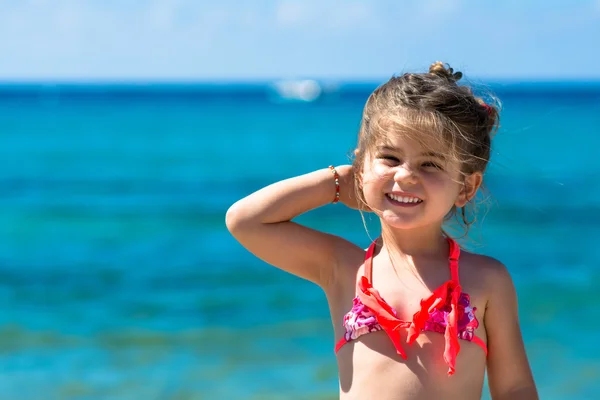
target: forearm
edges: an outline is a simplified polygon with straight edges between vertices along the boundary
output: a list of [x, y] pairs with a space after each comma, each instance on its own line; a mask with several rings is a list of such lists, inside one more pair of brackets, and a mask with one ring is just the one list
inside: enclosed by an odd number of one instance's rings
[[[233, 214], [238, 223], [273, 223], [291, 220], [295, 217], [304, 213], [332, 202], [335, 196], [335, 183], [333, 174], [329, 168], [325, 168], [316, 171], [274, 183], [240, 200], [232, 206]], [[348, 197], [348, 191], [353, 189], [351, 166], [345, 165], [336, 168], [340, 176], [340, 197], [343, 199]]]

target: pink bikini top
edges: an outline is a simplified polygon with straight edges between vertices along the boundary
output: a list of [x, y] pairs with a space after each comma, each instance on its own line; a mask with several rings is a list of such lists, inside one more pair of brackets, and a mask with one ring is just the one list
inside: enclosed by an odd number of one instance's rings
[[473, 331], [480, 325], [474, 313], [476, 308], [471, 307], [469, 294], [461, 292], [458, 270], [458, 262], [460, 251], [458, 244], [452, 239], [448, 238], [450, 246], [449, 262], [451, 278], [432, 293], [430, 297], [420, 301], [420, 310], [414, 314], [412, 321], [402, 321], [396, 317], [397, 313], [380, 295], [376, 289], [371, 285], [372, 275], [372, 258], [376, 245], [376, 240], [371, 244], [366, 254], [365, 261], [365, 274], [360, 277], [357, 287], [357, 295], [353, 301], [353, 307], [344, 317], [343, 325], [346, 331], [343, 338], [338, 342], [335, 348], [336, 353], [345, 344], [367, 333], [384, 330], [394, 345], [398, 354], [405, 359], [407, 358], [401, 344], [400, 332], [402, 327], [408, 330], [407, 343], [412, 344], [422, 331], [431, 331], [445, 334], [445, 342], [444, 359], [449, 368], [448, 375], [454, 374], [456, 357], [460, 349], [459, 339], [470, 341], [480, 346], [487, 355], [487, 346]]

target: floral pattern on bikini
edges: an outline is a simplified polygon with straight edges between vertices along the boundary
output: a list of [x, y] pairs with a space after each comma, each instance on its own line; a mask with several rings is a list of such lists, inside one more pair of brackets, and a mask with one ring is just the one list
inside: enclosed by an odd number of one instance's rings
[[[343, 325], [345, 329], [344, 337], [346, 341], [355, 340], [360, 336], [367, 333], [383, 330], [374, 313], [363, 304], [358, 297], [354, 297], [352, 309], [344, 316]], [[471, 307], [470, 302], [470, 296], [466, 293], [461, 293], [458, 302], [458, 337], [463, 340], [472, 341], [479, 323], [475, 315], [476, 307]], [[448, 316], [451, 311], [450, 296], [448, 296], [446, 304], [438, 309], [435, 309], [429, 313], [429, 317], [423, 328], [424, 331], [430, 331], [443, 334], [445, 333], [448, 320]]]
[[[476, 307], [471, 307], [470, 300], [470, 296], [466, 293], [461, 293], [458, 302], [458, 337], [463, 340], [472, 341], [475, 334], [475, 330], [480, 325], [475, 315]], [[431, 331], [444, 334], [445, 332], [448, 320], [448, 316], [451, 311], [450, 296], [448, 296], [446, 303], [444, 306], [434, 310], [429, 313], [429, 317], [425, 324], [423, 330], [427, 331]]]
[[371, 311], [362, 303], [358, 297], [353, 298], [353, 305], [351, 310], [344, 316], [343, 325], [345, 329], [344, 338], [348, 341], [357, 339], [361, 335], [372, 332], [379, 331], [383, 329], [377, 321], [375, 314]]

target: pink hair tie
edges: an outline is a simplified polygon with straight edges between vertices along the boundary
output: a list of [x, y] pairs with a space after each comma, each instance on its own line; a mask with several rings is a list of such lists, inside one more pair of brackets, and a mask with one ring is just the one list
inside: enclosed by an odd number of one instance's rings
[[485, 103], [483, 103], [483, 106], [486, 110], [489, 116], [490, 114], [491, 116], [493, 109], [493, 107]]

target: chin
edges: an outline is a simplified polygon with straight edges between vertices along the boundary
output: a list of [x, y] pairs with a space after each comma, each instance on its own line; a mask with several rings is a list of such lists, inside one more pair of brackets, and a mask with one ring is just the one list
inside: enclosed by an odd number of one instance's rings
[[391, 215], [386, 212], [379, 216], [383, 225], [383, 223], [388, 227], [393, 229], [404, 230], [409, 230], [419, 228], [427, 225], [427, 223], [420, 218], [413, 216], [407, 216]]

